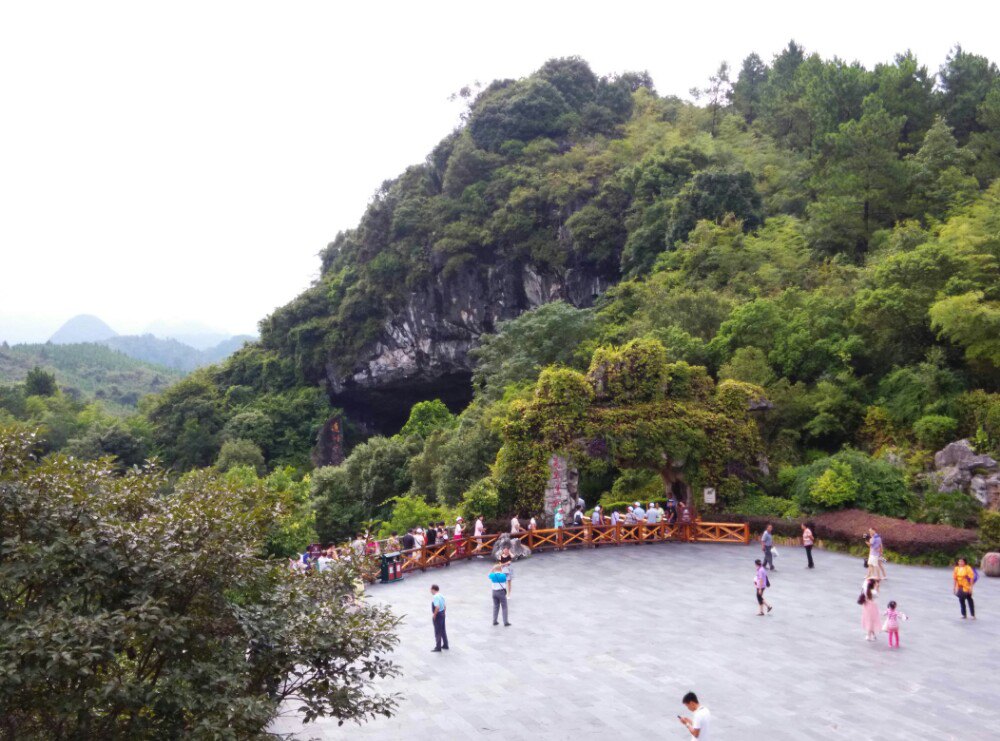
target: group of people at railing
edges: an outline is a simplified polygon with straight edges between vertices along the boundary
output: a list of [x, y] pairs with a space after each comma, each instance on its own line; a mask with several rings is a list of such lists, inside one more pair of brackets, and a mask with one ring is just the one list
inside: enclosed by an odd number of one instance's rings
[[[457, 516], [452, 526], [443, 521], [410, 528], [401, 536], [393, 531], [388, 538], [377, 539], [369, 532], [359, 532], [348, 544], [312, 544], [299, 556], [289, 559], [289, 568], [294, 571], [324, 571], [337, 561], [344, 560], [362, 561], [389, 553], [440, 551], [449, 558], [479, 555], [489, 548], [496, 533], [487, 533], [484, 517], [477, 517], [470, 531], [462, 516]], [[626, 507], [624, 513], [617, 508], [609, 514], [598, 504], [587, 515], [583, 498], [578, 498], [569, 515], [561, 505], [553, 513], [553, 530], [582, 531], [599, 534], [609, 532], [613, 528], [617, 534], [621, 527], [641, 526], [655, 531], [698, 522], [698, 518], [686, 504], [671, 498], [661, 507], [654, 501], [644, 508], [639, 500]], [[509, 534], [513, 537], [521, 537], [539, 530], [538, 519], [532, 515], [524, 525], [516, 513], [510, 520]]]

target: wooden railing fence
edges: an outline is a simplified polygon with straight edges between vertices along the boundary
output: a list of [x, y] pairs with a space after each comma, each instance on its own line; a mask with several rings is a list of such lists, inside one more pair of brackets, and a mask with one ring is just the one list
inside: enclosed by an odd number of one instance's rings
[[[557, 551], [579, 548], [591, 548], [605, 545], [614, 546], [672, 541], [691, 542], [733, 543], [746, 544], [750, 538], [749, 525], [745, 523], [721, 523], [696, 521], [688, 524], [660, 522], [654, 525], [647, 524], [594, 526], [588, 523], [578, 527], [541, 529], [523, 532], [515, 536], [534, 552]], [[402, 573], [448, 565], [452, 562], [490, 555], [500, 534], [487, 534], [477, 538], [473, 536], [399, 552]], [[380, 551], [385, 552], [386, 541], [379, 541]]]

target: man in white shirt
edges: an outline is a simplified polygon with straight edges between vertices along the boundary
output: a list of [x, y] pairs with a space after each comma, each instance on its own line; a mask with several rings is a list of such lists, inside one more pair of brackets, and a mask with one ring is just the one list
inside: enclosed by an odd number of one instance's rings
[[518, 518], [515, 514], [511, 520], [511, 534], [514, 535], [521, 533], [522, 529]]
[[700, 704], [696, 695], [692, 692], [688, 692], [682, 699], [683, 704], [692, 712], [692, 718], [678, 716], [681, 723], [686, 726], [692, 737], [704, 741], [711, 738], [709, 730], [711, 718], [710, 712], [708, 708]]

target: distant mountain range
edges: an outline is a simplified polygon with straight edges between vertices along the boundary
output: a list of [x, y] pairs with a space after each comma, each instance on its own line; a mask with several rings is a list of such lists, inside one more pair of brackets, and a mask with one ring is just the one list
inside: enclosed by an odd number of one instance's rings
[[92, 315], [78, 315], [67, 321], [50, 337], [49, 342], [56, 345], [87, 343], [101, 344], [118, 351], [129, 357], [166, 368], [187, 372], [202, 366], [221, 361], [240, 348], [244, 343], [256, 339], [250, 335], [231, 336], [194, 323], [174, 324], [159, 321], [149, 327], [157, 331], [139, 335], [120, 335], [101, 319]]

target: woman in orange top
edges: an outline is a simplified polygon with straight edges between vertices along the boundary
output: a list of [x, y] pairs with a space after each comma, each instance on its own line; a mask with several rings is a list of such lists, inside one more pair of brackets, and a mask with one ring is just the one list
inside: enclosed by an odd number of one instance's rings
[[967, 603], [971, 619], [975, 620], [975, 608], [972, 594], [975, 577], [975, 572], [966, 562], [964, 558], [959, 558], [953, 571], [954, 593], [959, 598], [962, 619], [966, 619], [966, 603]]

